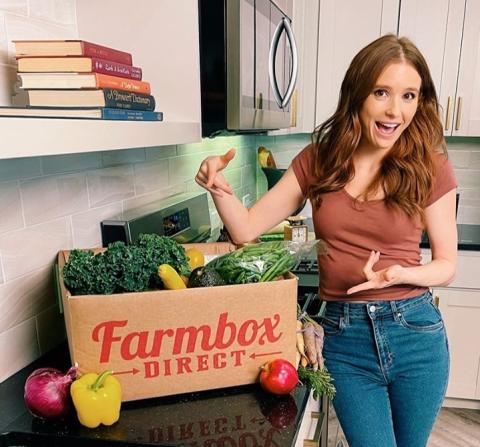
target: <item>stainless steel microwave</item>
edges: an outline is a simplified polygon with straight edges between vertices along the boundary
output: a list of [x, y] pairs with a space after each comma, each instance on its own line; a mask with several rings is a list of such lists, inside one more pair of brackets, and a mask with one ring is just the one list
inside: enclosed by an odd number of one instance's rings
[[200, 57], [202, 124], [202, 135], [208, 137], [227, 131], [240, 132], [256, 132], [290, 127], [290, 103], [296, 82], [298, 69], [297, 51], [290, 18], [271, 0], [199, 0]]

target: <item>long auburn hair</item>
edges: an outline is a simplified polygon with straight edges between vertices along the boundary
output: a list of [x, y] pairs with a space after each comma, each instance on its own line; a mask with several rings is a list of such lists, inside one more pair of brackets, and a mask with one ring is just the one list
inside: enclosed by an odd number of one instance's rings
[[369, 95], [383, 70], [392, 62], [408, 62], [415, 68], [421, 78], [421, 84], [417, 110], [411, 122], [383, 159], [378, 173], [365, 192], [358, 197], [367, 200], [383, 189], [385, 196], [384, 201], [387, 206], [401, 209], [410, 217], [418, 216], [423, 221], [426, 203], [433, 186], [434, 173], [433, 152], [442, 151], [446, 154], [446, 148], [436, 92], [426, 61], [414, 44], [408, 39], [389, 34], [378, 38], [360, 51], [351, 62], [341, 86], [339, 102], [335, 113], [317, 128], [312, 136], [314, 145], [314, 174], [317, 182], [309, 187], [308, 194], [315, 207], [321, 206], [320, 194], [340, 190], [354, 177], [353, 155], [360, 142], [362, 134], [359, 114], [365, 100]]

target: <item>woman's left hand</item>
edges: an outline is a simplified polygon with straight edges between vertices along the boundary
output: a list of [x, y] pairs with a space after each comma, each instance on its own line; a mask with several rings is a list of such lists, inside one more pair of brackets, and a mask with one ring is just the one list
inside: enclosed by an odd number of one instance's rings
[[363, 272], [367, 280], [367, 281], [357, 285], [347, 290], [347, 295], [370, 289], [378, 289], [388, 287], [400, 283], [401, 274], [404, 269], [401, 265], [396, 264], [375, 272], [373, 269], [374, 264], [380, 259], [380, 252], [372, 251], [368, 260], [363, 269]]

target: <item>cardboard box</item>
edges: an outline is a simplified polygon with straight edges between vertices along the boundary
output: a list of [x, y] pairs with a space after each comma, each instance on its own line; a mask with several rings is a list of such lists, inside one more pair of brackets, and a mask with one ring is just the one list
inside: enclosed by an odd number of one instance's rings
[[[72, 296], [66, 288], [61, 274], [69, 252], [61, 251], [58, 256], [58, 284], [61, 293], [69, 347], [72, 363], [78, 363], [81, 372], [112, 370], [121, 383], [125, 401], [253, 383], [257, 380], [260, 366], [270, 359], [283, 358], [295, 363], [296, 341], [297, 277], [288, 273], [284, 278], [274, 282], [176, 290], [165, 290], [107, 295], [82, 295]], [[222, 254], [233, 249], [228, 243], [193, 244], [206, 254]]]

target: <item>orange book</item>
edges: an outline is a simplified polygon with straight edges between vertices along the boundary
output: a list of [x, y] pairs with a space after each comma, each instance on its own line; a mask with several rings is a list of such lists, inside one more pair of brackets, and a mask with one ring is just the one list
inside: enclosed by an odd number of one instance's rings
[[151, 87], [149, 82], [98, 73], [19, 73], [17, 87], [21, 89], [94, 89], [106, 88], [147, 94], [151, 94]]

